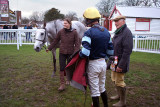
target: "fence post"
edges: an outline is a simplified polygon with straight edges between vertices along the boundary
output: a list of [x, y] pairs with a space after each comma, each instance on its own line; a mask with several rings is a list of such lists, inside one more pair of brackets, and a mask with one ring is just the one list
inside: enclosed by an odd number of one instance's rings
[[21, 47], [22, 45], [22, 36], [21, 38], [22, 34], [21, 36], [21, 31], [19, 31], [19, 42]]
[[137, 42], [138, 38], [137, 40], [138, 37], [136, 33], [135, 38], [135, 51], [137, 51]]
[[16, 31], [17, 41], [17, 50], [19, 50], [19, 36], [17, 35], [19, 35], [18, 32], [19, 31]]

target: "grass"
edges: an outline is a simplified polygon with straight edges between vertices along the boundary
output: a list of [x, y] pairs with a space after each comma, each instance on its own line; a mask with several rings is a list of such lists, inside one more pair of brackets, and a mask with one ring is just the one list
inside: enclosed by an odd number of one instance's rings
[[[29, 46], [25, 45], [21, 46], [19, 51], [16, 50], [16, 45], [0, 45], [0, 107], [84, 107], [85, 96], [83, 92], [70, 86], [67, 86], [65, 91], [60, 93], [57, 90], [59, 86], [59, 63], [57, 59], [57, 69], [56, 76], [53, 78], [51, 77], [53, 69], [52, 62], [52, 57], [51, 53], [46, 54], [45, 49], [38, 53], [33, 50], [33, 46]], [[127, 107], [160, 107], [160, 54], [153, 54], [147, 53], [133, 52], [131, 56], [130, 71], [126, 74], [125, 79], [127, 86]], [[113, 84], [110, 78], [110, 71], [107, 71], [106, 90], [107, 88], [108, 96], [109, 97], [115, 93]], [[88, 88], [87, 94], [86, 107], [90, 107], [91, 104], [90, 92]], [[112, 101], [109, 100], [109, 106], [118, 101]], [[102, 101], [100, 100], [101, 107], [102, 107]], [[57, 54], [58, 50], [57, 48]], [[57, 55], [58, 60], [58, 54]]]

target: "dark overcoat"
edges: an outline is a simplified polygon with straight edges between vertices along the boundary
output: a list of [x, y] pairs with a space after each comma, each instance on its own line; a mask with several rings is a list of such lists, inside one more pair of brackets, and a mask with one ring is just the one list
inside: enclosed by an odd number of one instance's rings
[[126, 24], [125, 24], [123, 28], [118, 32], [114, 35], [113, 39], [114, 55], [114, 56], [118, 56], [118, 67], [121, 68], [123, 73], [127, 73], [125, 72], [129, 71], [130, 58], [131, 52], [132, 54], [133, 44], [133, 37], [131, 32], [128, 28]]

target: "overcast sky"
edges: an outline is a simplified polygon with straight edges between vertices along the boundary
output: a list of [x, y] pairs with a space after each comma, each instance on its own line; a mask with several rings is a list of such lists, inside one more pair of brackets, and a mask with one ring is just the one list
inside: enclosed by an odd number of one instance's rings
[[22, 17], [29, 17], [32, 13], [32, 12], [36, 11], [43, 12], [50, 9], [54, 7], [55, 8], [59, 10], [63, 14], [67, 14], [69, 12], [76, 12], [78, 17], [82, 17], [83, 13], [84, 12], [86, 8], [91, 7], [96, 7], [96, 4], [101, 1], [99, 0], [9, 0], [10, 8], [11, 10], [16, 11], [14, 10], [18, 10], [22, 11]]

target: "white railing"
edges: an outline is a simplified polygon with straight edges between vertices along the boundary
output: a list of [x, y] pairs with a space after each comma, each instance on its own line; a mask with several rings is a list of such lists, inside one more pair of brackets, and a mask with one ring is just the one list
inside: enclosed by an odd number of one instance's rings
[[134, 40], [133, 42], [134, 46], [133, 51], [143, 52], [154, 53], [159, 53], [160, 55], [160, 33], [135, 33], [134, 31], [133, 36], [133, 40]]
[[[23, 44], [32, 45], [35, 43], [35, 34], [37, 29], [7, 29], [8, 30], [4, 29], [0, 29], [0, 44], [16, 44], [17, 46], [17, 50], [19, 50], [19, 46], [22, 46]], [[133, 51], [144, 52], [155, 53], [159, 53], [160, 55], [160, 32], [158, 33], [145, 33], [139, 32], [141, 33], [133, 32], [132, 31], [133, 35]], [[110, 32], [113, 38], [114, 33], [112, 32]]]
[[0, 29], [0, 44], [9, 44], [7, 45], [17, 44], [17, 50], [19, 50], [19, 46], [22, 46], [24, 44], [29, 45], [33, 45], [35, 42], [35, 37], [36, 29]]
[[[132, 32], [133, 36], [133, 51], [140, 52], [156, 53], [160, 54], [160, 32], [153, 32], [155, 33], [151, 32], [146, 32], [148, 33], [144, 32]], [[113, 32], [109, 32], [111, 33], [111, 37], [115, 36], [114, 35], [114, 34]]]

